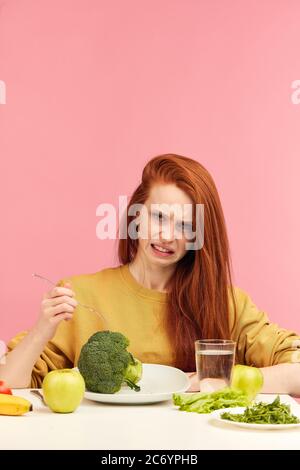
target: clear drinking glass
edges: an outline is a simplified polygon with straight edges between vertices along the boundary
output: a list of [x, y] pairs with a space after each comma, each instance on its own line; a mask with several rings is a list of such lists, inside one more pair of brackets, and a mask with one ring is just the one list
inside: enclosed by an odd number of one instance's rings
[[230, 385], [232, 369], [235, 359], [235, 349], [236, 343], [231, 340], [211, 339], [195, 340], [195, 350], [196, 368], [201, 392], [211, 392], [225, 387]]

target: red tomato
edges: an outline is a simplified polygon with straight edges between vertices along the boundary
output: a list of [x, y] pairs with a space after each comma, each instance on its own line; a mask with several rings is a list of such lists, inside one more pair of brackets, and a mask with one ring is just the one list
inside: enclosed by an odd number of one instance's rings
[[4, 381], [0, 381], [0, 394], [8, 394], [12, 395], [12, 393], [11, 389], [6, 386]]

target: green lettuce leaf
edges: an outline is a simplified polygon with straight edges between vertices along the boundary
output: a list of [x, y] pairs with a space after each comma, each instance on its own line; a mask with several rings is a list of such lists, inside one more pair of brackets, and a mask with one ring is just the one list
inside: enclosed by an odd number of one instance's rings
[[180, 411], [194, 412], [199, 413], [210, 413], [215, 410], [219, 409], [243, 406], [247, 406], [249, 403], [249, 398], [242, 392], [233, 390], [228, 387], [211, 393], [202, 392], [196, 393], [173, 394], [173, 402], [175, 406], [178, 406]]

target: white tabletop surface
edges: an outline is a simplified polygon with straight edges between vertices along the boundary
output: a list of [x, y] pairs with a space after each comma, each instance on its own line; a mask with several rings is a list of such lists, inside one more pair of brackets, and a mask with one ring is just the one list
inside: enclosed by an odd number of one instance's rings
[[[143, 449], [147, 450], [156, 449], [193, 449], [197, 450], [206, 449], [300, 449], [300, 428], [281, 431], [277, 430], [273, 431], [250, 430], [212, 421], [209, 415], [203, 415], [178, 411], [170, 401], [154, 404], [136, 406], [120, 405], [111, 405], [92, 402], [85, 399], [77, 410], [70, 414], [59, 414], [51, 412], [41, 401], [27, 390], [18, 390], [13, 393], [28, 399], [33, 403], [34, 411], [18, 417], [0, 416], [0, 449], [86, 449], [113, 450], [118, 449], [127, 450]], [[259, 395], [258, 399], [270, 402], [277, 395]], [[283, 402], [296, 404], [295, 400], [287, 395], [280, 395]]]

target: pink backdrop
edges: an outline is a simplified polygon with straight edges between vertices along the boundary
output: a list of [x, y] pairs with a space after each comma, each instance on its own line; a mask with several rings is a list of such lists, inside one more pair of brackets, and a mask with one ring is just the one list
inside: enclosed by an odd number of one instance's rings
[[31, 274], [36, 271], [54, 280], [72, 274], [95, 271], [116, 263], [115, 242], [96, 239], [96, 208], [100, 202], [116, 202], [119, 194], [130, 194], [139, 180], [142, 167], [149, 158], [160, 153], [173, 152], [193, 157], [210, 169], [219, 189], [227, 221], [233, 256], [235, 284], [247, 291], [261, 309], [267, 311], [273, 321], [300, 331], [298, 295], [299, 291], [299, 197], [300, 105], [293, 104], [291, 83], [300, 78], [300, 4], [298, 0], [235, 1], [231, 0], [126, 0], [91, 0], [84, 2], [77, 0], [23, 0], [0, 1], [0, 80], [5, 81], [7, 89], [6, 105], [0, 105], [1, 202], [1, 261], [0, 265], [1, 307], [0, 338], [7, 340], [18, 331], [31, 326], [37, 316], [42, 293], [46, 287], [41, 281], [32, 279]]

